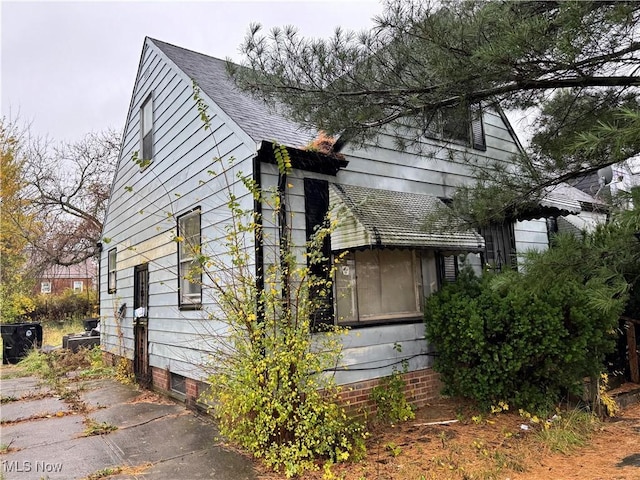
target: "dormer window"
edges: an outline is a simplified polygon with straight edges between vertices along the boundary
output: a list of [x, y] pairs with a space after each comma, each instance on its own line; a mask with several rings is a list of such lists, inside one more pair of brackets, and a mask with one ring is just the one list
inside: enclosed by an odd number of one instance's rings
[[461, 106], [450, 107], [444, 108], [433, 113], [427, 128], [427, 136], [463, 145], [471, 146], [475, 149], [480, 150], [486, 150], [486, 146], [482, 116], [482, 109], [477, 104], [476, 106], [464, 108]]
[[153, 157], [153, 103], [152, 96], [149, 96], [142, 105], [141, 110], [141, 140], [142, 144], [141, 149], [141, 159], [147, 163], [151, 161]]

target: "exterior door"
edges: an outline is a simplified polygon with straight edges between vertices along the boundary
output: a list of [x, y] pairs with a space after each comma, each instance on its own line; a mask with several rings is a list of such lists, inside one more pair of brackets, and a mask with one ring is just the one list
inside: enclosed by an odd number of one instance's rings
[[150, 376], [148, 346], [148, 265], [143, 264], [134, 267], [134, 373], [138, 382], [142, 385], [150, 385]]

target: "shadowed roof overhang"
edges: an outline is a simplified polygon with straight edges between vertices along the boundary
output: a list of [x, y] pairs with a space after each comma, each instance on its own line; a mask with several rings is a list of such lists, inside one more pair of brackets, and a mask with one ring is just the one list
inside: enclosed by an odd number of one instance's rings
[[551, 217], [556, 217], [570, 215], [576, 215], [585, 210], [591, 210], [595, 206], [605, 206], [603, 204], [587, 194], [565, 183], [549, 187], [544, 192], [542, 197], [528, 208], [525, 208], [516, 214], [512, 215], [514, 220], [528, 220]]
[[334, 251], [357, 248], [377, 247], [424, 248], [450, 252], [479, 252], [484, 250], [484, 241], [481, 235], [471, 230], [461, 229], [437, 221], [437, 214], [448, 207], [440, 200], [431, 195], [392, 191], [338, 184], [330, 184], [330, 202], [333, 216], [338, 220], [338, 224], [331, 236], [331, 246]]
[[[291, 147], [286, 147], [291, 160], [292, 168], [312, 172], [335, 176], [340, 169], [344, 168], [348, 165], [348, 161], [342, 158], [328, 155], [318, 152], [298, 149]], [[274, 147], [271, 142], [263, 141], [258, 151], [257, 159], [262, 162], [270, 164], [276, 164], [276, 160], [274, 154]]]

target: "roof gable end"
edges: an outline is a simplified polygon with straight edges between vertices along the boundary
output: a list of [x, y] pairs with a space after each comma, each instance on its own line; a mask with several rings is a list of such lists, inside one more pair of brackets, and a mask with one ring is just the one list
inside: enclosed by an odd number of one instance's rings
[[314, 131], [306, 130], [300, 125], [289, 120], [271, 109], [262, 101], [238, 89], [228, 74], [226, 68], [226, 61], [179, 47], [156, 39], [147, 38], [154, 45], [179, 69], [198, 85], [202, 92], [222, 110], [248, 135], [257, 143], [264, 140], [280, 143], [288, 146], [299, 147], [306, 146], [318, 133]]

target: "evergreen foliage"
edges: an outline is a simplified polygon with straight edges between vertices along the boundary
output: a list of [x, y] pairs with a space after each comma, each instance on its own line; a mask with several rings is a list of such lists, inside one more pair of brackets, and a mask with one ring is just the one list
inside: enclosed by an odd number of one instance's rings
[[488, 274], [480, 279], [465, 271], [456, 283], [447, 286], [427, 300], [425, 311], [427, 338], [437, 346], [439, 354], [433, 367], [441, 373], [448, 392], [475, 399], [487, 408], [501, 401], [530, 410], [543, 409], [558, 401], [564, 393], [578, 390], [585, 376], [597, 378], [604, 367], [604, 357], [613, 350], [618, 331], [619, 317], [626, 311], [630, 316], [637, 307], [640, 288], [640, 241], [636, 236], [640, 231], [640, 189], [634, 189], [630, 196], [634, 200], [633, 207], [615, 212], [609, 223], [600, 225], [591, 233], [582, 236], [560, 235], [555, 237], [549, 251], [528, 253], [523, 264], [523, 273], [509, 272], [494, 276]]
[[[496, 163], [477, 162], [473, 155], [455, 159], [467, 162], [479, 179], [478, 186], [460, 190], [455, 207], [460, 207], [460, 216], [476, 226], [524, 214], [555, 184], [566, 182], [640, 153], [639, 136], [606, 136], [605, 129], [632, 131], [640, 110], [638, 102], [640, 35], [640, 3], [632, 1], [609, 2], [601, 1], [442, 1], [388, 0], [371, 30], [355, 33], [338, 29], [329, 40], [302, 38], [294, 27], [275, 28], [267, 34], [257, 25], [252, 25], [242, 46], [246, 68], [229, 67], [239, 86], [283, 110], [298, 122], [356, 144], [372, 141], [382, 132], [393, 132], [400, 148], [414, 148], [428, 154], [423, 138], [432, 136], [434, 125], [443, 116], [465, 118], [469, 108], [505, 108], [525, 112], [534, 129], [531, 147], [513, 159], [512, 166]], [[594, 149], [593, 136], [602, 141]]]

